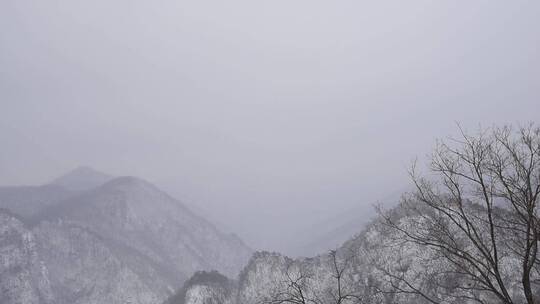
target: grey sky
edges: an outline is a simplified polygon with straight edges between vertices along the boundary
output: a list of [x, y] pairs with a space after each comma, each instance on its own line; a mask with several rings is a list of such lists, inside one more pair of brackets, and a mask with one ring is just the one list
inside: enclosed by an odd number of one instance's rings
[[49, 1], [5, 0], [0, 1], [0, 184], [40, 184], [82, 163], [116, 175], [136, 175], [150, 180], [239, 233], [255, 248], [284, 249], [283, 235], [330, 212], [345, 210], [356, 204], [370, 205], [374, 200], [406, 185], [405, 169], [413, 157], [428, 154], [434, 139], [455, 133], [456, 120], [468, 128], [495, 123], [538, 121], [540, 106], [540, 1], [531, 1], [233, 1]]

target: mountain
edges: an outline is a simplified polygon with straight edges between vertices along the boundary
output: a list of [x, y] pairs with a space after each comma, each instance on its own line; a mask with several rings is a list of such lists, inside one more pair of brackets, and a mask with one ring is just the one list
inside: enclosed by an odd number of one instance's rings
[[191, 303], [198, 303], [229, 304], [233, 298], [231, 292], [236, 289], [235, 281], [230, 279], [216, 271], [207, 272], [205, 271], [199, 271], [194, 274], [175, 295], [168, 299], [164, 304]]
[[[70, 194], [46, 201], [41, 207], [38, 199], [34, 204], [41, 212], [22, 212], [16, 215], [21, 209], [10, 199], [11, 212], [4, 210], [0, 222], [0, 227], [13, 232], [8, 235], [0, 231], [0, 259], [1, 267], [0, 281], [6, 290], [14, 294], [1, 300], [1, 304], [29, 304], [40, 303], [75, 304], [106, 303], [115, 304], [151, 304], [163, 302], [196, 271], [215, 269], [229, 276], [236, 276], [251, 256], [251, 250], [236, 236], [220, 232], [214, 225], [192, 212], [179, 201], [171, 197], [147, 181], [133, 177], [117, 177], [93, 188], [82, 191], [69, 191], [58, 185], [42, 186]], [[41, 187], [22, 187], [17, 190], [17, 197], [23, 205], [27, 197]], [[9, 264], [16, 258], [21, 261], [14, 265]]]
[[345, 242], [363, 230], [372, 219], [377, 216], [376, 206], [388, 208], [395, 207], [399, 203], [401, 195], [406, 192], [407, 188], [404, 188], [398, 191], [394, 191], [380, 199], [372, 205], [359, 204], [345, 211], [329, 216], [325, 219], [310, 225], [304, 229], [297, 232], [299, 241], [294, 245], [290, 251], [291, 256], [301, 256], [305, 257], [314, 256], [320, 253], [335, 249], [339, 247]]
[[110, 175], [100, 172], [88, 167], [78, 167], [70, 172], [61, 176], [48, 184], [37, 186], [8, 186], [0, 187], [0, 208], [4, 208], [27, 219], [33, 218], [50, 207], [70, 197], [75, 196], [80, 192], [97, 187], [112, 179]]
[[[337, 295], [347, 295], [339, 303], [359, 303], [382, 304], [396, 303], [409, 304], [440, 303], [464, 303], [463, 298], [475, 296], [484, 303], [503, 303], [490, 292], [470, 291], [471, 282], [466, 273], [462, 272], [457, 264], [453, 264], [438, 251], [419, 243], [405, 242], [401, 234], [387, 225], [383, 219], [375, 218], [353, 237], [343, 244], [333, 253], [326, 252], [310, 258], [291, 258], [278, 253], [256, 252], [238, 277], [226, 285], [229, 289], [224, 288], [225, 284], [217, 284], [210, 279], [187, 283], [167, 304], [203, 304], [216, 303], [239, 304], [262, 303], [337, 303]], [[518, 303], [525, 303], [520, 286], [521, 278], [519, 274], [520, 257], [505, 247], [500, 247], [505, 249], [499, 252], [503, 257], [500, 267], [512, 298]], [[430, 214], [426, 213], [419, 217], [417, 213], [408, 212], [400, 205], [388, 211], [387, 215], [401, 227], [410, 227]], [[540, 290], [536, 290], [535, 298], [540, 295]], [[459, 230], [455, 236], [459, 240]], [[214, 299], [223, 299], [218, 303]], [[421, 289], [422, 293], [414, 292]]]
[[74, 191], [88, 190], [99, 186], [105, 183], [113, 178], [113, 177], [107, 174], [98, 171], [92, 168], [85, 166], [80, 166], [69, 172], [53, 180], [50, 184], [60, 186], [66, 189]]
[[29, 218], [33, 217], [55, 204], [75, 194], [59, 185], [44, 185], [42, 186], [20, 186], [0, 187], [0, 208], [4, 208], [25, 218]]
[[172, 283], [184, 282], [194, 271], [215, 269], [228, 275], [236, 275], [252, 252], [236, 236], [222, 233], [207, 221], [193, 213], [181, 203], [144, 180], [133, 177], [118, 177], [99, 187], [67, 200], [49, 209], [40, 216], [39, 221], [52, 221], [61, 220], [66, 222], [75, 223], [96, 233], [105, 239], [121, 246], [127, 246], [147, 257], [154, 263], [161, 265]]
[[88, 190], [100, 186], [112, 178], [111, 176], [88, 167], [79, 167], [45, 185], [37, 186], [8, 186], [0, 187], [0, 208], [5, 208], [25, 218], [31, 218], [39, 214], [48, 208], [68, 198], [76, 195], [81, 191]]

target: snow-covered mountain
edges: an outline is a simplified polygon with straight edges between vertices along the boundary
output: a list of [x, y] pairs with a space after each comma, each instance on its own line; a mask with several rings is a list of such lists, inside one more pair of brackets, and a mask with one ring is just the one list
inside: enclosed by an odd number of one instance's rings
[[[19, 209], [15, 208], [10, 212], [5, 211], [0, 219], [0, 249], [1, 285], [17, 298], [7, 295], [0, 303], [5, 304], [55, 303], [62, 304], [112, 303], [131, 303], [146, 304], [161, 303], [193, 273], [202, 270], [217, 270], [230, 276], [236, 276], [251, 254], [251, 250], [234, 235], [222, 233], [209, 222], [193, 213], [180, 202], [144, 180], [132, 177], [117, 177], [94, 188], [82, 191], [66, 191], [71, 194], [48, 202], [39, 213], [14, 215]], [[2, 231], [12, 231], [8, 235]], [[62, 187], [49, 185], [45, 187]]]
[[49, 222], [61, 221], [76, 224], [95, 233], [106, 240], [123, 247], [127, 246], [145, 256], [154, 263], [163, 267], [172, 283], [182, 282], [197, 270], [216, 269], [228, 275], [235, 275], [249, 257], [250, 251], [238, 238], [233, 235], [220, 233], [212, 224], [193, 213], [182, 204], [146, 181], [133, 177], [118, 177], [99, 187], [64, 201], [43, 213], [38, 220]]
[[[462, 301], [474, 292], [476, 297], [487, 303], [501, 303], [494, 295], [488, 292], [471, 291], [466, 288], [469, 281], [458, 269], [433, 248], [410, 242], [405, 242], [399, 232], [385, 224], [383, 219], [376, 218], [354, 237], [343, 244], [333, 253], [323, 252], [315, 257], [293, 259], [278, 253], [262, 252], [255, 253], [237, 278], [226, 284], [231, 289], [223, 289], [224, 284], [216, 285], [215, 280], [209, 278], [185, 285], [176, 296], [171, 298], [167, 304], [204, 304], [217, 303], [238, 304], [261, 303], [336, 303], [338, 295], [349, 295], [338, 303], [388, 304], [393, 303], [411, 304], [432, 303], [474, 303]], [[510, 288], [510, 296], [519, 303], [524, 301], [520, 287], [519, 264], [519, 257], [514, 256], [510, 250], [500, 253], [505, 257], [501, 267], [506, 283]], [[400, 205], [387, 213], [402, 227], [408, 227], [418, 220], [415, 215], [405, 212]], [[417, 293], [413, 288], [420, 290], [423, 294]], [[219, 303], [214, 300], [224, 298]]]
[[39, 258], [36, 239], [30, 230], [28, 226], [23, 223], [19, 217], [4, 209], [0, 209], [0, 304], [23, 303], [51, 304], [55, 303], [53, 293], [50, 284], [48, 270], [43, 261]]

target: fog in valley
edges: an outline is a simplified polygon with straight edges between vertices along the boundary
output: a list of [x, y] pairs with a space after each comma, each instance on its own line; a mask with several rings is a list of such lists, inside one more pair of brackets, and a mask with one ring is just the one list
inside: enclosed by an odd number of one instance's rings
[[[254, 251], [266, 250], [294, 257], [319, 255], [340, 246], [378, 217], [374, 204], [390, 209], [398, 205], [402, 194], [415, 188], [407, 171], [415, 159], [427, 165], [437, 139], [462, 136], [460, 129], [473, 136], [480, 130], [512, 124], [516, 129], [538, 121], [540, 105], [540, 2], [366, 1], [113, 1], [5, 0], [0, 2], [0, 187], [0, 205], [22, 221], [17, 233], [31, 230], [41, 260], [58, 279], [51, 279], [50, 291], [32, 270], [16, 279], [39, 281], [40, 302], [6, 283], [0, 303], [125, 303], [160, 303], [185, 283], [194, 271], [215, 269], [233, 280]], [[92, 243], [95, 234], [108, 241], [91, 247], [101, 255], [74, 259], [71, 273], [54, 273], [66, 260], [52, 253], [62, 243], [74, 248]], [[109, 269], [131, 285], [117, 286], [118, 293], [97, 293], [93, 281], [110, 282], [105, 269]], [[85, 228], [80, 231], [66, 230], [67, 221]], [[9, 302], [10, 297], [21, 294], [27, 302]], [[96, 260], [109, 268], [89, 270]], [[280, 298], [268, 304], [294, 303]], [[264, 265], [279, 265], [279, 256], [272, 262]], [[354, 295], [337, 304], [358, 299]], [[48, 186], [28, 189], [14, 186]], [[206, 280], [204, 276], [188, 281]]]

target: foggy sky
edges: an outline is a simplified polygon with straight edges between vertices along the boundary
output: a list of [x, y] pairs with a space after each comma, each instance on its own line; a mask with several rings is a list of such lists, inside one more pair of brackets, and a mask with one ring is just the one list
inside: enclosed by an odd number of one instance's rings
[[41, 184], [77, 166], [87, 165], [111, 174], [139, 176], [149, 180], [235, 232], [256, 248], [285, 249], [284, 238], [294, 230], [357, 205], [369, 207], [375, 200], [407, 186], [406, 169], [413, 157], [427, 155], [435, 139], [456, 133], [456, 121], [472, 131], [480, 125], [537, 121], [540, 113], [540, 1], [280, 1], [114, 1], [1, 0], [0, 11], [0, 185]]

